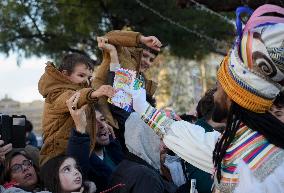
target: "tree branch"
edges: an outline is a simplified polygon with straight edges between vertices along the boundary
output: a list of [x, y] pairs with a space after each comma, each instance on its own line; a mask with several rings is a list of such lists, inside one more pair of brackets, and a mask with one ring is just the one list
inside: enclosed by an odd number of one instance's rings
[[[38, 38], [38, 39], [43, 41], [42, 37], [43, 38], [44, 37], [40, 34], [28, 34], [18, 33], [22, 35], [20, 35], [9, 38], [11, 39], [4, 40], [10, 42], [11, 42], [15, 41], [19, 39], [29, 39]], [[54, 34], [45, 34], [44, 38], [48, 41], [46, 42], [48, 42], [50, 38], [53, 38], [57, 36]]]
[[41, 38], [40, 38], [43, 42], [47, 43], [48, 41], [48, 40], [43, 34], [39, 28], [36, 22], [36, 21], [32, 16], [28, 10], [28, 9], [24, 4], [23, 0], [21, 0], [21, 2], [22, 6], [26, 9], [24, 9], [27, 15], [31, 20], [33, 24], [33, 25], [35, 28], [39, 36], [40, 34]]

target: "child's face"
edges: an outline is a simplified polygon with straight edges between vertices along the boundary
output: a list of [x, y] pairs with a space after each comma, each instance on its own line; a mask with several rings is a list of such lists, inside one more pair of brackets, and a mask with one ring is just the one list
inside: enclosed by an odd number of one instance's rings
[[153, 62], [156, 57], [155, 55], [150, 52], [146, 50], [143, 50], [141, 61], [140, 71], [143, 72], [147, 70], [149, 68], [150, 68], [153, 63]]
[[62, 191], [65, 192], [70, 192], [77, 191], [82, 185], [82, 176], [80, 172], [77, 168], [77, 166], [76, 161], [72, 158], [67, 158], [62, 164], [59, 169], [59, 178], [61, 186]]
[[88, 82], [89, 84], [90, 79], [92, 76], [92, 70], [91, 70], [84, 64], [77, 64], [74, 68], [72, 73], [70, 74], [72, 75], [67, 76], [68, 79], [74, 83], [81, 83]]

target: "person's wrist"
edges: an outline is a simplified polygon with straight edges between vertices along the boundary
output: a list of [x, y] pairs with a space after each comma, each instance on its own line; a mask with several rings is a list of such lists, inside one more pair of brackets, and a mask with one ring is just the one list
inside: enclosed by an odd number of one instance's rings
[[110, 56], [113, 57], [117, 56], [117, 50], [115, 49], [113, 49], [109, 51]]
[[98, 98], [99, 96], [97, 91], [93, 91], [91, 94], [91, 98]]
[[140, 43], [144, 44], [145, 40], [145, 36], [141, 35], [140, 36]]
[[110, 52], [110, 56], [112, 64], [113, 63], [118, 63], [119, 62], [118, 59], [117, 52], [118, 51], [114, 50]]

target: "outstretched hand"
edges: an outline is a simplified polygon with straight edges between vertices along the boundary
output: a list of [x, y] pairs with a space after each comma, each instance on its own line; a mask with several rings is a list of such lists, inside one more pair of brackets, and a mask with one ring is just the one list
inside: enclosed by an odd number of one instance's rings
[[97, 37], [98, 46], [99, 48], [104, 50], [105, 51], [109, 52], [116, 51], [116, 49], [114, 45], [108, 43], [108, 39], [104, 37]]
[[146, 100], [146, 90], [143, 88], [141, 88], [137, 90], [130, 89], [127, 87], [125, 87], [124, 90], [131, 95], [132, 95], [133, 103], [133, 108], [137, 113], [142, 114], [147, 110], [149, 104], [148, 103]]
[[141, 36], [140, 41], [142, 43], [148, 47], [155, 50], [160, 51], [160, 49], [162, 45], [162, 44], [157, 37], [153, 36], [149, 36], [145, 37], [146, 36]]
[[108, 39], [104, 37], [97, 37], [98, 45], [99, 48], [109, 53], [109, 55], [110, 53], [111, 63], [117, 63], [115, 64], [119, 63], [116, 47], [113, 45], [108, 43]]
[[114, 96], [115, 92], [115, 90], [112, 86], [108, 85], [104, 85], [100, 86], [96, 91], [93, 91], [92, 96], [92, 98], [105, 96], [110, 97], [110, 98]]
[[87, 106], [87, 104], [78, 109], [77, 108], [77, 104], [79, 100], [80, 96], [80, 94], [81, 93], [77, 92], [69, 98], [66, 102], [66, 104], [69, 110], [75, 124], [76, 130], [80, 133], [85, 133], [86, 131], [87, 122], [86, 117], [86, 113], [85, 113]]

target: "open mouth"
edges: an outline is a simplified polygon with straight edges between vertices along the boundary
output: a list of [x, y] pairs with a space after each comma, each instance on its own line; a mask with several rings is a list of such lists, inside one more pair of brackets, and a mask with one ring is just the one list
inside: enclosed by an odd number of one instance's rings
[[78, 178], [75, 178], [74, 182], [77, 184], [80, 184], [82, 181], [81, 177], [76, 177]]
[[98, 137], [102, 136], [106, 136], [109, 135], [109, 134], [106, 128], [104, 127], [100, 127], [99, 129], [98, 127], [98, 131], [97, 135]]
[[33, 175], [31, 173], [27, 173], [24, 177], [24, 179], [28, 179], [32, 178]]
[[98, 137], [102, 140], [108, 140], [109, 139], [109, 135], [108, 131], [107, 131], [104, 129], [103, 129], [97, 134], [97, 138]]

